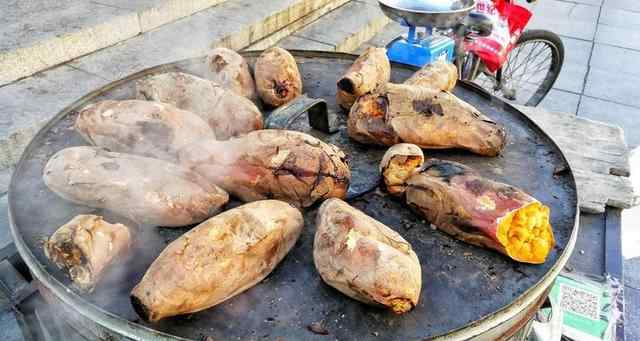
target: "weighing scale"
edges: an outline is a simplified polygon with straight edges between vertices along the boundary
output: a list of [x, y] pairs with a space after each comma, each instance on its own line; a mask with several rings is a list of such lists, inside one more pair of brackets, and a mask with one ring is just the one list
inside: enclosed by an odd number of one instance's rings
[[[448, 35], [434, 35], [434, 29], [440, 32], [450, 32], [459, 31], [469, 19], [473, 20], [469, 13], [476, 8], [476, 0], [378, 0], [380, 7], [386, 16], [404, 26], [408, 27], [408, 34], [398, 37], [387, 45], [387, 54], [390, 61], [420, 67], [442, 58], [452, 63], [456, 53], [456, 41]], [[485, 18], [477, 18], [481, 20]]]

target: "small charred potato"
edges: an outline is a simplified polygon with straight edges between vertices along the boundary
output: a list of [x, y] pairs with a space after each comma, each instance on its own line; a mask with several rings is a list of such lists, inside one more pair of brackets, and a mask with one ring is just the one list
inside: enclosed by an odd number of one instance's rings
[[211, 81], [187, 74], [178, 72], [171, 72], [152, 76], [136, 81], [136, 88], [137, 98], [167, 103], [198, 115], [209, 124], [217, 139], [225, 140], [235, 136], [242, 135], [254, 130], [263, 129], [263, 119], [262, 114], [255, 104], [246, 98], [224, 89], [215, 83]]
[[403, 195], [406, 187], [406, 182], [411, 176], [417, 172], [424, 162], [424, 155], [420, 147], [412, 144], [402, 143], [390, 147], [384, 155], [381, 161], [379, 169], [382, 175], [387, 191], [391, 194], [397, 196]]
[[440, 229], [460, 240], [479, 246], [494, 249], [520, 262], [539, 264], [544, 263], [555, 244], [552, 228], [549, 221], [549, 208], [521, 190], [515, 187], [483, 178], [472, 169], [459, 163], [434, 159], [428, 159], [420, 172], [408, 179], [405, 196], [408, 204]]
[[172, 105], [163, 103], [139, 100], [125, 100], [121, 101], [107, 100], [86, 106], [76, 118], [75, 129], [90, 144], [116, 152], [128, 153], [175, 162], [177, 150], [186, 145], [198, 140], [215, 138], [214, 134], [207, 123], [197, 115], [177, 108]]
[[339, 199], [329, 199], [322, 204], [317, 215], [313, 254], [316, 268], [325, 282], [348, 296], [368, 304], [385, 306], [398, 314], [406, 313], [418, 303], [421, 287], [421, 266], [417, 257], [410, 244], [397, 233], [388, 227]]
[[426, 149], [437, 149], [458, 148], [468, 150], [477, 154], [487, 156], [497, 156], [503, 149], [506, 142], [505, 129], [482, 114], [470, 105], [447, 92], [424, 87], [388, 83], [381, 92], [364, 95], [358, 99], [351, 109], [348, 120], [348, 132], [350, 137], [362, 143], [385, 145], [392, 145], [402, 142], [415, 144]]
[[337, 103], [344, 109], [348, 111], [358, 97], [378, 89], [389, 81], [391, 68], [386, 53], [386, 49], [382, 48], [369, 47], [361, 56], [356, 59], [354, 63], [341, 78], [337, 81]]
[[129, 218], [140, 224], [162, 226], [182, 226], [198, 223], [217, 213], [228, 200], [228, 193], [197, 175], [179, 166], [165, 161], [132, 155], [109, 152], [95, 147], [71, 147], [58, 152], [49, 160], [44, 169], [43, 179], [48, 188], [61, 197], [78, 204], [99, 208], [103, 208]]
[[339, 148], [304, 133], [294, 131], [269, 129], [250, 132], [245, 136], [225, 141], [203, 141], [187, 147], [180, 152], [180, 163], [210, 180], [241, 200], [246, 202], [273, 198], [286, 201], [298, 207], [308, 207], [316, 201], [332, 197], [342, 198], [346, 195], [351, 176], [345, 155]]
[[452, 91], [456, 84], [458, 77], [457, 67], [453, 64], [443, 60], [439, 60], [425, 66], [404, 82], [404, 84], [431, 88], [431, 89], [447, 91]]
[[236, 52], [226, 48], [215, 48], [208, 54], [207, 58], [208, 72], [206, 77], [223, 87], [223, 88], [253, 101], [257, 100], [257, 96], [254, 79], [251, 74], [249, 66], [243, 57]]
[[103, 217], [94, 215], [78, 215], [66, 224], [60, 227], [44, 244], [44, 250], [46, 257], [54, 263], [59, 268], [66, 272], [77, 287], [87, 292], [91, 292], [101, 277], [105, 269], [124, 255], [130, 247], [131, 241], [131, 235], [128, 227], [122, 224], [111, 224], [103, 220]]
[[302, 93], [302, 80], [295, 59], [287, 50], [277, 47], [273, 47], [266, 50], [260, 55], [255, 64], [255, 77], [257, 90], [259, 95], [263, 102], [272, 107], [278, 107], [289, 102]]
[[279, 263], [294, 245], [300, 234], [303, 226], [303, 217], [297, 209], [285, 202], [274, 200], [265, 200], [247, 204], [224, 212], [202, 223], [168, 245], [152, 264], [140, 282], [131, 293], [132, 304], [136, 311], [144, 320], [154, 322], [167, 317], [200, 311], [214, 306], [252, 287], [264, 279]]

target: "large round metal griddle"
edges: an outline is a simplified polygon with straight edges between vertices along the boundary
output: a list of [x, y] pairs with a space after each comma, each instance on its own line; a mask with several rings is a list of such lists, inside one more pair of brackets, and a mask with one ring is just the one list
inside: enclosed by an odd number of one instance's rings
[[[519, 264], [497, 253], [462, 243], [436, 230], [401, 203], [376, 190], [351, 201], [353, 205], [397, 231], [412, 244], [422, 264], [423, 285], [419, 305], [410, 313], [399, 316], [382, 309], [367, 306], [349, 298], [323, 283], [313, 265], [312, 244], [315, 231], [314, 221], [317, 206], [305, 211], [305, 228], [297, 244], [283, 261], [263, 282], [218, 306], [192, 315], [170, 318], [155, 324], [142, 323], [130, 305], [129, 294], [154, 259], [166, 245], [187, 230], [152, 227], [139, 227], [132, 254], [121, 264], [110, 270], [92, 294], [81, 294], [70, 285], [70, 281], [45, 258], [40, 242], [78, 213], [105, 213], [70, 203], [56, 196], [45, 187], [41, 176], [44, 165], [51, 155], [66, 147], [86, 144], [72, 127], [78, 109], [96, 100], [133, 98], [134, 80], [149, 74], [178, 70], [200, 75], [204, 66], [204, 57], [156, 67], [128, 77], [88, 95], [57, 116], [42, 129], [26, 149], [14, 173], [9, 194], [11, 227], [19, 252], [45, 290], [70, 311], [116, 334], [138, 339], [177, 337], [195, 339], [210, 336], [217, 340], [266, 338], [292, 340], [325, 339], [308, 331], [307, 326], [313, 322], [322, 322], [333, 339], [420, 339], [446, 335], [465, 338], [481, 333], [484, 328], [499, 325], [539, 299], [569, 257], [577, 231], [577, 205], [576, 188], [572, 173], [559, 149], [547, 135], [520, 112], [466, 84], [460, 84], [453, 92], [507, 127], [508, 144], [502, 156], [493, 158], [475, 156], [463, 151], [427, 151], [426, 155], [462, 162], [477, 169], [486, 176], [521, 187], [551, 208], [551, 218], [557, 244], [543, 265]], [[294, 51], [309, 96], [325, 98], [332, 109], [337, 111], [334, 98], [336, 80], [352, 63], [356, 56], [333, 53]], [[343, 148], [351, 160], [354, 182], [361, 185], [375, 178], [378, 162], [386, 149], [356, 144], [348, 139], [344, 126], [337, 134], [327, 135], [313, 130], [303, 120], [296, 123], [296, 127]], [[413, 73], [416, 69], [393, 64], [392, 81], [401, 82]], [[251, 65], [258, 54], [247, 52], [246, 56]]]

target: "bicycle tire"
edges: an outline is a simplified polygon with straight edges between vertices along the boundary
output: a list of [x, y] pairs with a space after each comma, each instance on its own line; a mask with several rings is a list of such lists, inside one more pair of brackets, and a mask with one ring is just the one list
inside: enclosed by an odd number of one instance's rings
[[552, 58], [547, 75], [534, 94], [524, 105], [529, 106], [537, 106], [544, 98], [552, 88], [560, 74], [564, 61], [564, 54], [565, 56], [564, 46], [560, 37], [551, 31], [534, 29], [536, 30], [526, 30], [519, 38], [514, 48], [511, 52], [515, 51], [519, 46], [532, 41], [544, 42], [551, 47]]

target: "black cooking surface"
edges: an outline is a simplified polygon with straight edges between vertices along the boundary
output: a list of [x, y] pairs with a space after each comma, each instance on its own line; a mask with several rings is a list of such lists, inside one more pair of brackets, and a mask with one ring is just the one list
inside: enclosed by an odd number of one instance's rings
[[[544, 265], [519, 264], [500, 254], [462, 243], [430, 227], [429, 223], [378, 189], [350, 201], [354, 205], [395, 230], [411, 243], [422, 264], [423, 284], [419, 305], [410, 313], [399, 316], [382, 309], [367, 306], [349, 298], [323, 283], [313, 265], [312, 252], [316, 206], [305, 211], [305, 229], [296, 245], [279, 266], [260, 284], [216, 307], [186, 316], [170, 318], [147, 326], [173, 335], [195, 339], [210, 335], [216, 339], [256, 339], [260, 338], [296, 340], [327, 338], [307, 331], [307, 326], [313, 322], [322, 322], [333, 339], [415, 339], [441, 335], [487, 316], [508, 305], [541, 280], [557, 261], [568, 242], [575, 224], [577, 202], [575, 186], [570, 171], [556, 172], [567, 166], [554, 143], [521, 113], [497, 100], [492, 100], [468, 85], [459, 85], [454, 92], [506, 127], [508, 132], [508, 144], [503, 155], [496, 158], [478, 157], [462, 151], [425, 151], [425, 155], [463, 162], [491, 178], [521, 187], [551, 208], [551, 218], [557, 244]], [[86, 144], [72, 128], [77, 109], [96, 100], [133, 98], [133, 78], [146, 74], [178, 69], [199, 75], [204, 59], [193, 59], [154, 69], [115, 83], [112, 87], [87, 97], [68, 113], [63, 113], [39, 133], [26, 151], [15, 172], [9, 199], [16, 232], [45, 270], [66, 286], [71, 282], [47, 260], [42, 252], [41, 241], [77, 214], [86, 213], [106, 214], [112, 222], [120, 219], [104, 212], [66, 202], [48, 190], [41, 179], [42, 170], [49, 157], [62, 148]], [[75, 304], [91, 303], [124, 319], [142, 324], [130, 305], [129, 293], [153, 260], [167, 244], [185, 232], [188, 228], [164, 228], [145, 226], [137, 229], [133, 250], [127, 260], [109, 271], [93, 293], [74, 300]], [[330, 53], [296, 53], [306, 92], [312, 97], [323, 97], [335, 111], [335, 81], [352, 62], [352, 58]], [[310, 129], [304, 119], [294, 126], [339, 146], [349, 155], [355, 184], [374, 180], [378, 163], [386, 149], [356, 144], [348, 139], [345, 128], [330, 136]], [[391, 81], [400, 82], [412, 74], [414, 70], [395, 65]]]

